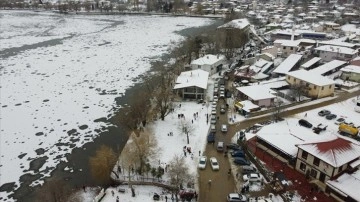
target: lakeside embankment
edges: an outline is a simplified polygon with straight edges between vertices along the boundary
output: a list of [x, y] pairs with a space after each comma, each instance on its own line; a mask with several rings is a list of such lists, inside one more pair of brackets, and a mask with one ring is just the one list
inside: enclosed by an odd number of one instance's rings
[[[74, 189], [80, 188], [85, 185], [88, 186], [96, 186], [96, 182], [92, 178], [89, 168], [88, 161], [90, 156], [94, 155], [96, 150], [102, 145], [106, 145], [112, 148], [116, 151], [120, 153], [125, 145], [128, 138], [127, 131], [114, 119], [115, 115], [109, 118], [104, 117], [94, 120], [95, 121], [108, 122], [114, 125], [103, 129], [99, 136], [92, 142], [86, 143], [80, 148], [74, 149], [71, 154], [67, 155], [67, 162], [63, 162], [57, 165], [56, 169], [51, 173], [51, 177], [45, 181], [49, 181], [55, 179], [60, 179], [65, 181], [67, 185]], [[15, 192], [13, 196], [18, 201], [36, 201], [36, 195], [41, 192], [48, 191], [43, 189], [40, 186], [34, 187], [29, 186], [25, 179], [22, 179], [22, 184]], [[211, 25], [186, 29], [178, 32], [178, 34], [185, 36], [194, 36], [207, 31], [212, 30], [219, 25], [222, 24], [222, 20], [215, 20]], [[116, 99], [117, 105], [125, 105], [130, 102], [129, 98], [141, 91], [144, 88], [141, 82], [126, 90], [125, 95]], [[163, 61], [167, 61], [171, 58], [170, 53], [161, 56]], [[74, 172], [70, 172], [63, 170], [67, 167], [71, 167]], [[121, 109], [116, 114], [121, 116]], [[143, 75], [152, 75], [146, 73]], [[149, 71], [153, 71], [153, 68]]]

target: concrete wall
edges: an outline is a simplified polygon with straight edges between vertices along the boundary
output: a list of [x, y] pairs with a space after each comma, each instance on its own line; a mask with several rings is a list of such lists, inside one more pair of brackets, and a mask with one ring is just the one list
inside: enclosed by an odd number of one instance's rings
[[341, 79], [346, 80], [357, 82], [359, 82], [360, 84], [360, 75], [359, 73], [347, 72], [343, 72], [340, 77]]
[[317, 51], [317, 54], [318, 52], [320, 59], [321, 57], [323, 61], [328, 62], [329, 62], [335, 59], [347, 61], [352, 59], [356, 57], [356, 55], [347, 55], [342, 53], [332, 52], [321, 51]]

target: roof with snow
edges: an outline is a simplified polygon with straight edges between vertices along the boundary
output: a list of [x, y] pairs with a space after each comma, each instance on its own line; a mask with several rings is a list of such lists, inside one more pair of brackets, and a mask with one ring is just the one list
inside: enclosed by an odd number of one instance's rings
[[316, 68], [309, 70], [309, 72], [319, 75], [322, 75], [331, 71], [347, 63], [344, 61], [337, 60], [333, 60], [320, 66]]
[[330, 85], [335, 83], [334, 80], [330, 79], [319, 74], [314, 74], [313, 72], [301, 69], [296, 71], [288, 72], [287, 75], [291, 76], [306, 82], [309, 83], [313, 84], [317, 86], [325, 86]]
[[289, 156], [296, 157], [298, 149], [296, 145], [311, 141], [319, 140], [325, 137], [325, 135], [320, 136], [310, 131], [306, 128], [298, 125], [298, 119], [294, 118], [290, 118], [286, 120], [268, 125], [261, 128], [257, 133], [257, 137], [265, 141], [271, 145]]
[[209, 72], [199, 69], [195, 69], [197, 70], [194, 70], [183, 72], [177, 77], [176, 83], [173, 89], [177, 89], [189, 87], [194, 86], [204, 89], [207, 89], [208, 78], [209, 76]]
[[235, 88], [253, 100], [258, 101], [256, 100], [261, 100], [275, 98], [276, 96], [272, 93], [276, 93], [268, 87], [263, 85], [255, 85], [251, 86], [246, 86]]
[[338, 46], [324, 45], [325, 46], [321, 46], [314, 49], [316, 50], [330, 52], [340, 53], [353, 55], [357, 53], [357, 51], [353, 49], [345, 47]]
[[336, 137], [334, 138], [321, 140], [317, 142], [299, 144], [298, 147], [303, 150], [309, 153], [334, 167], [339, 167], [347, 163], [360, 157], [360, 143], [358, 144], [349, 140], [345, 139], [341, 137]]
[[300, 60], [302, 57], [302, 55], [295, 54], [291, 54], [275, 69], [274, 70], [273, 72], [279, 74], [285, 74], [289, 72]]
[[334, 40], [330, 40], [328, 41], [319, 41], [318, 44], [321, 45], [329, 45], [338, 46], [350, 48], [354, 48], [355, 46], [356, 45], [351, 43], [339, 41]]
[[218, 27], [218, 29], [223, 28], [233, 28], [242, 29], [246, 28], [251, 25], [250, 24], [249, 21], [245, 18], [243, 19], [236, 19], [229, 22], [223, 25]]
[[360, 74], [360, 66], [352, 65], [348, 65], [341, 69], [342, 72], [350, 72]]
[[336, 179], [327, 181], [326, 184], [332, 188], [339, 192], [345, 196], [349, 196], [357, 201], [360, 201], [360, 194], [359, 190], [360, 184], [360, 170], [357, 170], [357, 171], [351, 174], [345, 173], [340, 176]]
[[240, 103], [243, 107], [242, 106], [242, 110], [244, 110], [248, 112], [249, 112], [253, 109], [258, 109], [259, 107], [260, 106], [256, 105], [250, 101], [248, 100], [243, 100], [245, 101], [241, 101]]
[[205, 55], [202, 57], [192, 61], [191, 64], [192, 65], [212, 65], [216, 63], [225, 59], [226, 58], [222, 55], [215, 55], [207, 54], [209, 55]]
[[313, 65], [321, 60], [321, 58], [317, 57], [315, 57], [305, 63], [301, 65], [302, 68], [307, 69]]

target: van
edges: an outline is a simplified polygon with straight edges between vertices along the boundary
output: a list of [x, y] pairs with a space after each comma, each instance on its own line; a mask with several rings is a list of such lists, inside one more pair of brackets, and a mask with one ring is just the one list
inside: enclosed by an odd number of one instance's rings
[[217, 151], [218, 151], [222, 152], [224, 149], [224, 142], [218, 142], [217, 147]]
[[211, 124], [210, 131], [212, 132], [216, 132], [216, 125], [215, 124]]
[[243, 165], [245, 166], [241, 166], [242, 174], [244, 175], [252, 173], [256, 173], [257, 171], [258, 170], [254, 167], [252, 166]]

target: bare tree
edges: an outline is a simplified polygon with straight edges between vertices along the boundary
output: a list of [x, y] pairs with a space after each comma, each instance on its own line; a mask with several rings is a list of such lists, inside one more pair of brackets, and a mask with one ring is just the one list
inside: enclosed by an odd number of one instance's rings
[[178, 128], [180, 132], [185, 134], [187, 137], [187, 144], [189, 144], [189, 135], [191, 135], [193, 131], [194, 133], [195, 128], [193, 124], [189, 121], [183, 120], [181, 120], [179, 124]]
[[189, 172], [189, 169], [185, 162], [184, 158], [181, 157], [177, 155], [175, 155], [171, 161], [168, 168], [168, 174], [170, 177], [170, 184], [176, 187], [176, 190], [173, 190], [176, 192], [176, 196], [177, 196], [180, 188], [181, 186], [182, 188], [183, 184], [186, 184], [191, 181], [191, 176]]
[[104, 145], [101, 145], [99, 149], [97, 149], [95, 155], [91, 157], [90, 156], [89, 162], [90, 170], [93, 178], [97, 181], [103, 186], [105, 187], [111, 185], [112, 181], [110, 176], [115, 164], [116, 164], [117, 159], [117, 155], [112, 148], [109, 147]]
[[290, 96], [293, 96], [294, 97], [296, 101], [301, 101], [301, 96], [306, 95], [307, 95], [309, 87], [308, 88], [305, 84], [301, 83], [295, 83], [297, 84], [292, 84], [290, 87], [290, 93], [289, 91]]
[[134, 165], [140, 165], [137, 169], [140, 175], [144, 172], [148, 172], [149, 170], [146, 165], [149, 158], [152, 158], [158, 152], [157, 147], [157, 143], [153, 133], [152, 133], [151, 129], [147, 128], [143, 131], [138, 135], [134, 133], [131, 134], [128, 143], [122, 152], [125, 155], [122, 155], [122, 161], [125, 165], [123, 166], [130, 167]]
[[174, 12], [177, 13], [179, 11], [184, 9], [186, 5], [185, 4], [184, 0], [174, 0], [173, 7]]
[[[166, 116], [167, 115], [172, 111], [173, 107], [173, 102], [174, 94], [172, 89], [173, 83], [173, 76], [174, 76], [171, 72], [163, 71], [162, 71], [157, 79], [157, 85], [150, 87], [150, 90], [152, 87], [153, 91], [153, 95], [154, 95], [153, 99], [156, 111], [158, 111], [160, 115], [161, 120], [164, 120]], [[152, 83], [153, 86], [156, 83]]]
[[238, 50], [242, 47], [249, 41], [247, 31], [233, 27], [230, 24], [228, 27], [218, 28], [216, 34], [217, 32], [217, 42], [219, 45], [220, 49], [228, 60], [232, 58], [235, 54], [237, 50]]
[[71, 193], [71, 189], [68, 184], [63, 179], [57, 178], [55, 176], [55, 178], [45, 182], [43, 186], [37, 195], [37, 201], [47, 201], [60, 202], [64, 202], [68, 201], [68, 199]]
[[281, 114], [283, 110], [284, 112], [284, 103], [281, 99], [277, 98], [276, 98], [273, 104], [273, 111], [272, 115], [273, 121], [277, 122], [277, 121], [281, 120]]

